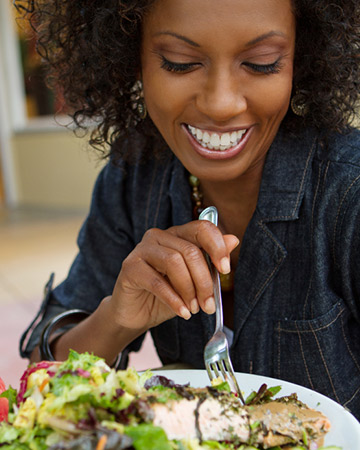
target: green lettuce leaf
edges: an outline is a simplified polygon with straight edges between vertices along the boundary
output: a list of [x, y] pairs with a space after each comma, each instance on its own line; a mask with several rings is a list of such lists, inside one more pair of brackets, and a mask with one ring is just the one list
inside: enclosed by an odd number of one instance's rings
[[1, 450], [29, 450], [29, 446], [25, 444], [18, 442], [14, 442], [10, 444], [5, 444], [1, 446]]
[[8, 399], [9, 403], [9, 411], [12, 411], [13, 409], [13, 404], [16, 404], [17, 390], [9, 386], [9, 388], [2, 393], [1, 392], [0, 397], [4, 397]]
[[0, 426], [0, 444], [6, 443], [10, 443], [18, 438], [19, 434], [20, 434], [19, 430], [15, 428], [11, 425], [5, 422], [2, 422]]
[[141, 424], [137, 426], [130, 426], [125, 428], [125, 434], [132, 438], [133, 442], [133, 445], [136, 450], [172, 450], [172, 447], [167, 437], [165, 432], [162, 428], [154, 426], [150, 424]]
[[212, 385], [212, 389], [213, 388], [220, 391], [231, 392], [231, 389], [229, 383], [226, 381], [222, 382], [221, 383]]

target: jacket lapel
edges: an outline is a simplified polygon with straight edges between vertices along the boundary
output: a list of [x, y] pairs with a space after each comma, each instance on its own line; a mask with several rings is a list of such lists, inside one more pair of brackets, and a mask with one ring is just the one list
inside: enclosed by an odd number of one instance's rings
[[236, 345], [245, 322], [264, 292], [268, 289], [279, 270], [287, 255], [287, 251], [280, 238], [271, 231], [268, 224], [272, 222], [291, 221], [296, 220], [299, 216], [299, 210], [303, 197], [307, 180], [311, 169], [311, 164], [316, 146], [316, 138], [314, 133], [308, 132], [300, 139], [295, 140], [284, 137], [280, 132], [268, 153], [264, 169], [257, 207], [244, 236], [235, 275], [235, 296], [234, 321], [235, 325], [233, 347]]

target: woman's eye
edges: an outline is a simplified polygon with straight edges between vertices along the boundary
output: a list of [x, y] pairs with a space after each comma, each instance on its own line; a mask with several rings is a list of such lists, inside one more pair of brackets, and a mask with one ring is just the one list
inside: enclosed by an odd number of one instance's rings
[[281, 65], [280, 58], [273, 63], [269, 64], [262, 65], [264, 64], [256, 64], [248, 62], [244, 62], [243, 65], [250, 68], [252, 71], [263, 74], [276, 74], [280, 72], [282, 66]]
[[161, 56], [161, 60], [162, 60], [161, 64], [161, 68], [162, 68], [170, 72], [180, 73], [184, 72], [188, 72], [192, 70], [194, 67], [198, 65], [198, 63], [178, 63], [167, 60], [165, 57]]

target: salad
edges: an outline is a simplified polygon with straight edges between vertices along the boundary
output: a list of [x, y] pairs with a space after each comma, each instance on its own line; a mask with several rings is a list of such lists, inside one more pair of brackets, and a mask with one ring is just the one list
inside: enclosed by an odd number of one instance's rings
[[0, 450], [81, 450], [111, 450], [116, 449], [155, 450], [286, 450], [340, 450], [339, 446], [321, 447], [322, 439], [330, 427], [328, 419], [321, 413], [309, 408], [294, 395], [273, 399], [281, 388], [262, 385], [258, 391], [250, 393], [243, 407], [236, 395], [230, 391], [228, 384], [218, 380], [210, 386], [202, 388], [194, 388], [188, 385], [180, 385], [162, 376], [158, 376], [150, 371], [139, 373], [132, 368], [122, 371], [111, 370], [103, 359], [87, 353], [80, 354], [71, 350], [65, 362], [42, 362], [30, 365], [21, 378], [18, 391], [10, 387], [6, 389], [0, 378]]

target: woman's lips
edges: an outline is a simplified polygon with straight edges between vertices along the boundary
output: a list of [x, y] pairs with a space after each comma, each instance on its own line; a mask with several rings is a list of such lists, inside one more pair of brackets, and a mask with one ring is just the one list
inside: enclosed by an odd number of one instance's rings
[[249, 138], [252, 128], [243, 128], [235, 130], [223, 132], [200, 129], [184, 123], [182, 126], [186, 133], [192, 145], [201, 156], [211, 159], [225, 159], [230, 158], [241, 152]]

